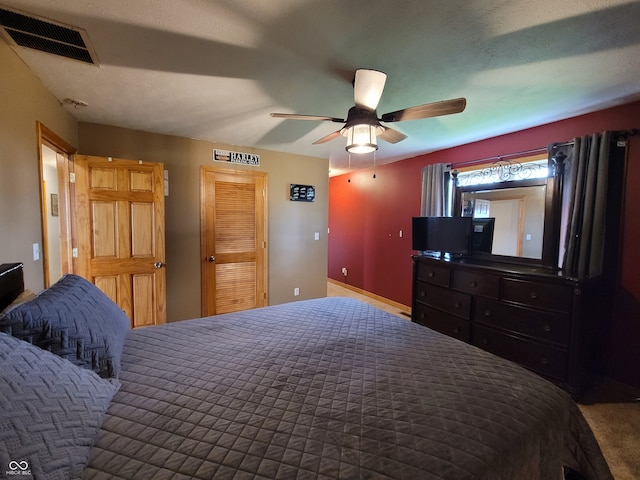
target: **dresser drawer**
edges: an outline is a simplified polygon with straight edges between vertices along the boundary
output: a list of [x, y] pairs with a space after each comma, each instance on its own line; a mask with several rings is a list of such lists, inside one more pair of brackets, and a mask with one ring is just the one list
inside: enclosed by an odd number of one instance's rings
[[419, 302], [467, 320], [470, 319], [471, 307], [471, 296], [466, 294], [435, 286], [424, 282], [418, 281], [416, 284], [416, 303]]
[[568, 356], [566, 351], [523, 339], [519, 337], [474, 324], [472, 330], [472, 344], [497, 355], [520, 364], [527, 368], [549, 377], [563, 381], [567, 380], [568, 364]]
[[500, 277], [485, 274], [481, 272], [459, 270], [452, 273], [452, 288], [472, 294], [479, 295], [491, 298], [498, 299], [499, 297]]
[[445, 265], [440, 265], [429, 262], [417, 261], [416, 265], [417, 271], [417, 279], [429, 283], [445, 287], [449, 287], [450, 277], [450, 268]]
[[412, 320], [417, 323], [447, 335], [461, 340], [467, 343], [470, 343], [470, 325], [469, 321], [460, 318], [418, 303], [415, 310], [412, 313]]
[[565, 285], [544, 284], [536, 282], [506, 278], [508, 279], [503, 279], [503, 300], [509, 301], [529, 306], [560, 312], [568, 313], [571, 311], [573, 287]]
[[496, 301], [478, 297], [475, 304], [474, 318], [476, 322], [522, 334], [549, 342], [553, 342], [565, 346], [569, 343], [570, 319], [568, 315], [531, 309], [507, 304]]

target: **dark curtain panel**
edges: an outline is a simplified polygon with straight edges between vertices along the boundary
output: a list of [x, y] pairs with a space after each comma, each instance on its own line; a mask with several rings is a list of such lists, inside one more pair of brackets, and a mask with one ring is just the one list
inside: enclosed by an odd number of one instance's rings
[[563, 223], [567, 222], [565, 230], [566, 238], [562, 267], [566, 274], [582, 279], [598, 276], [602, 273], [604, 253], [605, 231], [605, 213], [607, 205], [607, 192], [611, 131], [575, 138], [572, 150], [565, 160], [565, 198], [569, 202], [567, 210], [563, 209]]

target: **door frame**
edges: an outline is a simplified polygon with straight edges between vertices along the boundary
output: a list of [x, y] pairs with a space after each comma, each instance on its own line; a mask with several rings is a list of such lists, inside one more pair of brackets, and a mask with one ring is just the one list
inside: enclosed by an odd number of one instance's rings
[[492, 199], [491, 202], [516, 202], [518, 213], [517, 231], [515, 237], [516, 242], [515, 243], [516, 251], [515, 256], [520, 257], [522, 254], [524, 230], [524, 223], [526, 207], [526, 197], [518, 195], [519, 196], [506, 196], [503, 198]]
[[60, 240], [61, 246], [61, 262], [63, 273], [74, 273], [74, 266], [72, 253], [73, 233], [73, 224], [71, 216], [73, 212], [73, 186], [69, 181], [69, 174], [72, 168], [72, 157], [76, 152], [76, 148], [64, 140], [42, 123], [36, 120], [38, 171], [40, 197], [41, 235], [41, 255], [43, 267], [43, 280], [45, 288], [49, 287], [49, 260], [52, 253], [48, 251], [47, 202], [44, 186], [42, 145], [46, 146], [64, 157], [62, 164], [57, 164], [58, 179], [65, 181], [59, 182], [58, 206], [61, 236]]
[[201, 295], [201, 315], [204, 316], [208, 315], [208, 300], [207, 295], [208, 289], [207, 266], [208, 261], [207, 256], [207, 238], [206, 231], [207, 227], [206, 216], [206, 193], [205, 172], [210, 172], [223, 174], [243, 176], [264, 177], [263, 219], [264, 231], [265, 238], [264, 243], [264, 268], [262, 281], [264, 285], [264, 290], [267, 296], [265, 299], [267, 305], [269, 304], [268, 295], [269, 290], [268, 279], [269, 278], [268, 251], [269, 244], [268, 239], [269, 235], [268, 224], [268, 173], [261, 171], [253, 171], [236, 169], [222, 168], [211, 166], [200, 166], [200, 239]]

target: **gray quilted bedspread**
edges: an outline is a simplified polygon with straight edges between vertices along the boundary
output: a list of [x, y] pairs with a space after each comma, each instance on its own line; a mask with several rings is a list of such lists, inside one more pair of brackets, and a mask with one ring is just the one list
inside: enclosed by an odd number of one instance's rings
[[557, 387], [507, 361], [360, 302], [343, 298], [326, 298], [176, 323], [132, 331], [126, 340], [122, 361], [121, 390], [114, 396], [84, 478], [169, 479], [189, 478], [214, 479], [319, 479], [340, 478], [560, 480], [563, 465], [578, 470], [589, 480], [612, 478], [592, 434], [572, 399]]

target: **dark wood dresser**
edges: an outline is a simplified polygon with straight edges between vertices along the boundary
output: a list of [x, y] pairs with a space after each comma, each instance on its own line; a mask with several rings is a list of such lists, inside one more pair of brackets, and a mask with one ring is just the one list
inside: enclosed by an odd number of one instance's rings
[[598, 361], [598, 313], [601, 307], [598, 296], [599, 280], [579, 281], [545, 269], [511, 264], [464, 259], [447, 260], [428, 256], [414, 256], [412, 321], [468, 343], [507, 359], [514, 361], [556, 383], [576, 397], [589, 382]]

